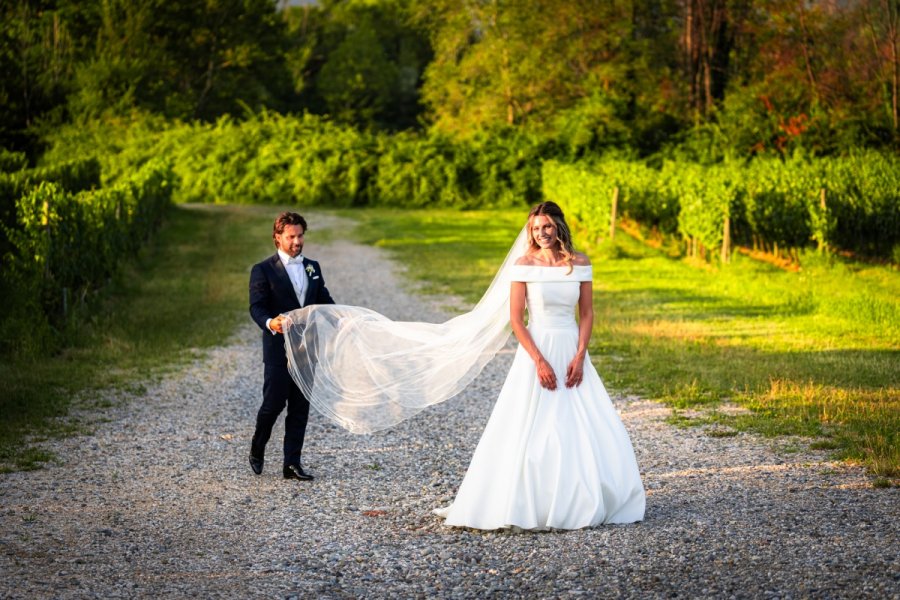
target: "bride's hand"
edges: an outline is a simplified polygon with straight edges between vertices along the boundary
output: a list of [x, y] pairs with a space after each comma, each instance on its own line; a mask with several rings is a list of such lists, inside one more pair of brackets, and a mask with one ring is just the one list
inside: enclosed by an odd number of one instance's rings
[[540, 358], [536, 364], [538, 377], [542, 387], [552, 391], [556, 389], [557, 383], [555, 374], [551, 366], [544, 358]]
[[570, 388], [579, 386], [583, 379], [583, 359], [576, 356], [569, 365], [567, 369], [566, 380], [566, 387]]

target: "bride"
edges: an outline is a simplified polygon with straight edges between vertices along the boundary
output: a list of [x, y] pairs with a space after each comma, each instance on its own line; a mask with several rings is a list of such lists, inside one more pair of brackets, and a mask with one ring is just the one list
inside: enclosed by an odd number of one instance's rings
[[587, 353], [592, 326], [592, 268], [586, 255], [575, 252], [562, 210], [554, 202], [544, 202], [531, 209], [527, 224], [484, 297], [472, 311], [441, 324], [395, 322], [361, 307], [321, 305], [289, 312], [286, 339], [290, 372], [312, 405], [350, 431], [366, 432], [384, 429], [460, 392], [481, 370], [508, 338], [507, 321], [519, 342], [514, 361], [452, 505], [435, 511], [448, 525], [482, 529], [517, 528], [525, 530], [575, 529], [607, 523], [631, 523], [644, 518], [645, 496], [631, 442]]

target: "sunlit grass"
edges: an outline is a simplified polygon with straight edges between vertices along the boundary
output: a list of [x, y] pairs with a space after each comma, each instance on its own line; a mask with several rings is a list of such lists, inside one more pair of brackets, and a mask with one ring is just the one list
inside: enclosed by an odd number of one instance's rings
[[[897, 433], [900, 429], [900, 307], [900, 273], [883, 266], [848, 263], [811, 253], [803, 255], [799, 272], [784, 271], [736, 254], [732, 263], [721, 267], [690, 264], [621, 234], [614, 243], [589, 244], [581, 231], [578, 245], [591, 256], [594, 267], [595, 324], [590, 355], [610, 388], [668, 402], [675, 409], [701, 409], [702, 417], [677, 416], [680, 422], [717, 426], [709, 435], [724, 436], [736, 431], [751, 431], [765, 435], [806, 435], [814, 447], [834, 450], [838, 456], [863, 462], [873, 473], [892, 478], [900, 477]], [[472, 303], [479, 298], [523, 223], [527, 210], [515, 211], [399, 211], [365, 211], [354, 213], [361, 221], [359, 239], [387, 248], [431, 291], [457, 293]], [[747, 409], [730, 414], [719, 408], [735, 403]]]
[[524, 226], [521, 211], [476, 211], [438, 210], [416, 211], [376, 210], [355, 210], [342, 213], [361, 222], [355, 234], [361, 242], [386, 248], [408, 268], [408, 275], [422, 283], [426, 292], [456, 294], [472, 302], [477, 301], [490, 283], [499, 263], [509, 249], [514, 235]]

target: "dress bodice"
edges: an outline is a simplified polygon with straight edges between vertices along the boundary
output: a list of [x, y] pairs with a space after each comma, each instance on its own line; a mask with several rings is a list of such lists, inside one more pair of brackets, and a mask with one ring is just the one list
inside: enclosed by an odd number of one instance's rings
[[544, 267], [517, 265], [512, 272], [512, 280], [525, 282], [527, 287], [527, 308], [529, 316], [529, 327], [535, 326], [546, 328], [570, 327], [575, 325], [574, 308], [578, 301], [580, 290], [580, 282], [592, 280], [592, 266], [574, 266], [570, 273], [568, 267]]

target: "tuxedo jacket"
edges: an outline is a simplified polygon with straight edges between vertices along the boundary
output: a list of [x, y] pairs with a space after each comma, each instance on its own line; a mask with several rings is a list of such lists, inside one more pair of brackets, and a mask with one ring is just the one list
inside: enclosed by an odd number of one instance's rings
[[[249, 285], [250, 315], [262, 330], [263, 350], [263, 362], [268, 365], [287, 365], [283, 334], [273, 334], [266, 326], [266, 321], [281, 314], [301, 307], [287, 271], [278, 254], [276, 254], [252, 267]], [[303, 267], [307, 274], [307, 284], [303, 306], [314, 304], [335, 304], [327, 289], [318, 262], [303, 257]]]

